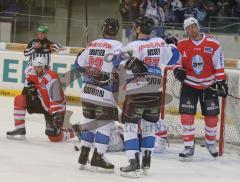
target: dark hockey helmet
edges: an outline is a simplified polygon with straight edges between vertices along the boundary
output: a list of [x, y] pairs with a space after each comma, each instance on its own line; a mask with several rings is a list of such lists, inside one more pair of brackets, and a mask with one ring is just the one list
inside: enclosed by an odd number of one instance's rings
[[119, 23], [118, 19], [112, 18], [106, 18], [104, 21], [103, 26], [102, 24], [102, 28], [103, 34], [104, 34], [112, 36], [116, 36], [118, 32], [119, 28]]
[[141, 33], [146, 34], [151, 34], [152, 30], [152, 28], [154, 25], [154, 20], [151, 18], [149, 18], [145, 16], [144, 17], [140, 17], [136, 20], [135, 25], [136, 28], [140, 26], [140, 29]]

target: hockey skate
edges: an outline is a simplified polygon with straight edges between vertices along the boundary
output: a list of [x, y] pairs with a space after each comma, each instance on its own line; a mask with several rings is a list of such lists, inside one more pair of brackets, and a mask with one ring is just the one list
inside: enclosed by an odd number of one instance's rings
[[11, 131], [7, 131], [7, 132], [6, 134], [8, 139], [9, 139], [24, 140], [25, 139], [26, 131], [25, 127], [23, 128], [17, 128]]
[[90, 163], [92, 168], [91, 169], [92, 172], [98, 172], [113, 173], [114, 171], [114, 165], [109, 162], [105, 157], [104, 154], [102, 154], [98, 153], [96, 147], [95, 149]]
[[121, 173], [120, 172], [121, 176], [132, 178], [139, 178], [140, 176], [140, 168], [139, 153], [136, 153], [135, 156], [135, 158], [130, 160], [129, 161], [130, 164], [129, 165], [125, 167], [121, 167], [120, 169]]
[[209, 144], [205, 142], [205, 145], [207, 149], [211, 156], [215, 159], [218, 157], [218, 152], [216, 148], [216, 145], [214, 144]]
[[179, 154], [180, 161], [184, 161], [182, 162], [188, 161], [192, 161], [193, 159], [195, 146], [194, 145], [192, 146], [185, 146], [184, 150], [180, 153]]
[[87, 169], [86, 166], [89, 161], [89, 156], [90, 148], [88, 147], [83, 146], [81, 147], [81, 151], [78, 161], [79, 165], [80, 163], [80, 167], [79, 169], [83, 170]]
[[150, 169], [151, 161], [151, 151], [147, 150], [145, 151], [144, 152], [144, 156], [143, 154], [141, 168], [143, 170], [143, 174], [146, 175], [147, 175], [148, 170]]

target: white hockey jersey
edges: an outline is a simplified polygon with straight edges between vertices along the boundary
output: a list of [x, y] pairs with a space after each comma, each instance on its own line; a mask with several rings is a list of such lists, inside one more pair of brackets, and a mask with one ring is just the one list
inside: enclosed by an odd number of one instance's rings
[[116, 107], [117, 104], [115, 99], [113, 93], [118, 93], [118, 87], [119, 89], [118, 81], [111, 78], [112, 77], [112, 73], [114, 66], [111, 60], [107, 59], [109, 56], [107, 55], [112, 55], [122, 47], [122, 43], [116, 40], [110, 39], [106, 39], [102, 38], [91, 42], [88, 46], [77, 59], [75, 63], [75, 67], [85, 68], [88, 67], [94, 67], [102, 72], [109, 73], [110, 79], [109, 84], [103, 85], [96, 84], [92, 80], [91, 75], [85, 75], [83, 78], [83, 84], [81, 90], [81, 100], [95, 104], [100, 105], [111, 107]]
[[141, 39], [137, 40], [130, 43], [121, 49], [122, 52], [130, 52], [131, 55], [143, 61], [147, 66], [149, 75], [143, 77], [139, 77], [135, 78], [134, 77], [131, 71], [127, 71], [126, 76], [127, 74], [125, 89], [127, 95], [141, 93], [145, 93], [160, 92], [162, 84], [162, 78], [161, 80], [163, 69], [166, 67], [170, 67], [174, 65], [178, 61], [179, 57], [179, 52], [175, 46], [176, 45], [168, 44], [162, 39], [157, 37], [153, 37], [155, 38]]

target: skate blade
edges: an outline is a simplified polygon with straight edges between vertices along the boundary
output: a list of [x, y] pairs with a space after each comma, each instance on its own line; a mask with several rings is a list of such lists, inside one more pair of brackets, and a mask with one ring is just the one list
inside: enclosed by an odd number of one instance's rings
[[80, 164], [79, 170], [89, 170], [89, 167], [86, 165], [84, 165]]
[[125, 172], [121, 172], [120, 175], [124, 177], [133, 178], [139, 178], [140, 176], [140, 171], [138, 170], [139, 171]]
[[94, 172], [105, 173], [114, 173], [114, 169], [107, 169], [95, 166], [91, 166], [90, 171], [90, 172]]
[[184, 157], [179, 157], [179, 160], [182, 162], [189, 162], [193, 161], [193, 156], [189, 156], [191, 157], [182, 158]]
[[142, 171], [143, 175], [148, 175], [149, 169], [151, 168], [142, 168]]
[[17, 135], [13, 136], [11, 135], [7, 135], [7, 139], [14, 140], [25, 140], [26, 139], [25, 135]]

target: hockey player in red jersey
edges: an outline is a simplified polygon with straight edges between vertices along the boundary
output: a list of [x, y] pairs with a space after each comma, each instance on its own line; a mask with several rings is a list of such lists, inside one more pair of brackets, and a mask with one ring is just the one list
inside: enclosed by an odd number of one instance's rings
[[[184, 29], [189, 38], [183, 40], [178, 43], [178, 48], [181, 54], [181, 58], [177, 65], [174, 68], [174, 75], [178, 80], [182, 82], [182, 86], [180, 98], [180, 106], [179, 111], [181, 115], [182, 132], [182, 136], [185, 148], [179, 155], [180, 160], [192, 160], [194, 153], [194, 115], [196, 114], [198, 99], [200, 103], [205, 122], [205, 141], [206, 147], [211, 155], [216, 158], [218, 154], [216, 147], [216, 135], [218, 119], [218, 115], [220, 111], [219, 106], [218, 96], [226, 97], [228, 93], [228, 88], [225, 81], [224, 64], [224, 59], [222, 49], [220, 43], [213, 37], [200, 32], [200, 28], [198, 22], [195, 18], [191, 17], [184, 21]], [[210, 88], [216, 88], [219, 91], [214, 91]]]
[[21, 95], [16, 96], [14, 100], [14, 113], [15, 129], [7, 132], [7, 138], [17, 138], [19, 135], [21, 139], [25, 138], [26, 131], [25, 126], [25, 120], [26, 110], [30, 114], [36, 113], [39, 114], [44, 114], [46, 125], [45, 133], [48, 137], [51, 142], [57, 142], [74, 137], [74, 132], [70, 129], [66, 130], [62, 129], [66, 107], [66, 103], [64, 94], [57, 74], [50, 69], [48, 65], [48, 61], [47, 57], [41, 56], [43, 57], [35, 57], [32, 61], [32, 65], [26, 71], [26, 78], [28, 86], [29, 87], [25, 87]]

